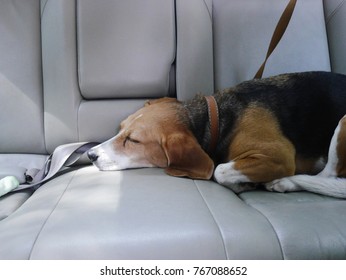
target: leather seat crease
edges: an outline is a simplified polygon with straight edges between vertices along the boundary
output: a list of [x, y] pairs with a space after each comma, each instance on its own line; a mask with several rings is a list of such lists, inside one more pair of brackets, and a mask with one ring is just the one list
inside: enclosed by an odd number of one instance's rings
[[[0, 226], [0, 239], [9, 239], [1, 248], [0, 253], [7, 258], [54, 259], [213, 259], [238, 258], [280, 258], [281, 251], [270, 226], [257, 211], [245, 206], [238, 197], [224, 188], [214, 183], [169, 177], [160, 169], [145, 169], [120, 172], [99, 172], [93, 167], [87, 167], [61, 176], [43, 186], [20, 209], [9, 218], [3, 221]], [[18, 242], [26, 246], [18, 251], [13, 249]], [[258, 228], [258, 233], [252, 230]], [[257, 244], [259, 238], [262, 244]], [[26, 220], [25, 228], [22, 224]]]

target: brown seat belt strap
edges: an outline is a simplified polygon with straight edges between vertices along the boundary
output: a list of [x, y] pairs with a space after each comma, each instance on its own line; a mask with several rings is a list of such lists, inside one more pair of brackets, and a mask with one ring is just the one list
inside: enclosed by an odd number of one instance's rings
[[266, 57], [263, 63], [257, 72], [254, 78], [257, 79], [263, 78], [262, 77], [266, 63], [268, 59], [280, 41], [283, 35], [284, 34], [289, 23], [295, 7], [297, 0], [290, 0], [279, 20], [272, 36], [268, 49]]

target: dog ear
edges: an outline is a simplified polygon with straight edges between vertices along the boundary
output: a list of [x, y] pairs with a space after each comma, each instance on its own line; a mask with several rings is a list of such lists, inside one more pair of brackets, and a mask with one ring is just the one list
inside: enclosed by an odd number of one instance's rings
[[194, 136], [188, 134], [182, 133], [174, 133], [162, 141], [162, 145], [168, 160], [168, 166], [165, 170], [167, 174], [174, 176], [183, 177], [189, 177], [193, 179], [211, 179], [214, 169], [214, 164], [210, 157], [205, 153], [197, 141]]

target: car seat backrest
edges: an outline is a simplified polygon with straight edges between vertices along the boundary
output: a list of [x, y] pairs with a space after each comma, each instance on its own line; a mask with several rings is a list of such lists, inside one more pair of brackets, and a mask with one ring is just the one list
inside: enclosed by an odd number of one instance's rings
[[[220, 89], [232, 86], [245, 80], [252, 79], [265, 58], [266, 52], [275, 27], [287, 4], [288, 0], [235, 0], [231, 1], [225, 0], [213, 0], [214, 54], [214, 66], [215, 88]], [[282, 39], [268, 61], [263, 76], [268, 76], [288, 72], [293, 72], [317, 70], [330, 70], [329, 50], [325, 23], [323, 1], [309, 0], [297, 1], [292, 18]]]
[[36, 0], [20, 1], [22, 0], [0, 1], [0, 95], [0, 153], [46, 153], [44, 139], [42, 78], [41, 63], [40, 10], [40, 1]]
[[148, 99], [174, 95], [175, 91], [174, 67], [175, 57], [175, 13], [173, 0], [147, 0], [144, 6], [142, 0], [112, 1], [103, 1], [85, 0], [81, 1], [57, 0], [47, 2], [43, 10], [42, 19], [42, 40], [45, 106], [45, 126], [47, 146], [50, 151], [58, 145], [70, 142], [83, 141], [103, 141], [114, 135], [121, 120], [141, 106]]
[[[178, 99], [190, 99], [199, 91], [209, 95], [216, 89], [228, 87], [247, 79], [251, 79], [263, 61], [274, 28], [286, 4], [287, 0], [175, 0], [147, 0], [145, 4], [140, 0], [113, 1], [71, 0], [10, 0], [0, 2], [0, 96], [1, 102], [0, 119], [0, 155], [15, 153], [45, 154], [61, 144], [79, 141], [102, 141], [114, 135], [121, 120], [141, 106], [146, 99], [175, 95], [175, 81]], [[346, 35], [342, 30], [346, 23], [346, 3], [341, 0], [322, 1], [306, 0], [299, 1], [285, 35], [269, 60], [265, 72], [265, 76], [286, 72], [316, 70], [331, 70], [346, 73]]]
[[325, 13], [326, 23], [328, 35], [330, 54], [331, 65], [334, 72], [342, 73], [346, 74], [346, 53], [345, 49], [346, 43], [346, 34], [345, 30], [346, 24], [346, 1], [342, 0], [324, 0]]
[[176, 83], [177, 97], [181, 100], [187, 100], [193, 98], [194, 95], [199, 92], [206, 94], [212, 94], [214, 91], [214, 66], [213, 43], [213, 23], [212, 12], [213, 0], [176, 0], [177, 36], [176, 78]]

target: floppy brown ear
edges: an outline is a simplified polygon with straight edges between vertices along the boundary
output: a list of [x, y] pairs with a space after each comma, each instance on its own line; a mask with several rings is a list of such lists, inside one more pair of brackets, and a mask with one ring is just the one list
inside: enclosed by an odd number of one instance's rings
[[195, 179], [210, 179], [213, 173], [214, 169], [214, 164], [210, 157], [205, 153], [195, 138], [191, 135], [183, 133], [176, 133], [169, 136], [163, 140], [162, 145], [167, 157], [168, 161], [168, 166], [165, 170], [167, 174], [174, 176], [185, 177], [189, 177]]

